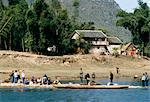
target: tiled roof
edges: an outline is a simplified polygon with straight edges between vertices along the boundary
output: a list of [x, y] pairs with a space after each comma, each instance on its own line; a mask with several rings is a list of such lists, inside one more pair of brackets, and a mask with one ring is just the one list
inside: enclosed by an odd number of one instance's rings
[[94, 38], [99, 37], [104, 38], [102, 37], [107, 37], [102, 31], [96, 30], [77, 30], [75, 31], [79, 34], [83, 34], [83, 37], [87, 37]]
[[107, 37], [110, 44], [111, 43], [119, 44], [123, 43], [119, 38], [115, 37]]

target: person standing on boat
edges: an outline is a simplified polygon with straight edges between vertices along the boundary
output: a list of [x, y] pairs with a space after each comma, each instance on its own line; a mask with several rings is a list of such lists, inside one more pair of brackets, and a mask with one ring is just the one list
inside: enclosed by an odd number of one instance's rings
[[91, 76], [92, 76], [92, 81], [95, 82], [95, 78], [96, 78], [95, 72], [93, 72]]
[[113, 83], [113, 74], [114, 73], [110, 72], [110, 82]]
[[145, 84], [146, 77], [144, 73], [143, 74], [141, 81], [142, 79], [142, 85], [144, 88]]
[[86, 82], [87, 80], [87, 85], [88, 85], [90, 81], [90, 76], [88, 72], [85, 76]]
[[81, 67], [80, 69], [80, 80], [82, 84], [83, 82], [83, 71]]
[[145, 73], [145, 86], [148, 86], [149, 77], [146, 71]]

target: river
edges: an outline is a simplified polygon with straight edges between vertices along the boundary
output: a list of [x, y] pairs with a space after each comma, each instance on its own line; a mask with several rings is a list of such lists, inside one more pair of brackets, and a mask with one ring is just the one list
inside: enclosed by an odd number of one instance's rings
[[[150, 88], [138, 88], [120, 89], [82, 89], [78, 90], [74, 89], [38, 89], [24, 88], [18, 89], [12, 88], [14, 89], [8, 88], [4, 88], [6, 89], [0, 89], [0, 102], [150, 102]], [[139, 82], [126, 81], [122, 80], [124, 81], [115, 81], [120, 84], [137, 85], [141, 85], [141, 83]], [[101, 83], [105, 83], [108, 81], [106, 80], [101, 80]]]

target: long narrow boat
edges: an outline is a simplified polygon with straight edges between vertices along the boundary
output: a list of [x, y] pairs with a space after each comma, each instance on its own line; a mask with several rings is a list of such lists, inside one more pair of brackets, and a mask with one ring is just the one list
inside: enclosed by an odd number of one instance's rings
[[128, 85], [87, 85], [73, 84], [58, 84], [44, 85], [37, 84], [29, 85], [18, 84], [6, 83], [0, 83], [0, 88], [53, 88], [51, 89], [56, 88], [60, 89], [58, 88], [68, 89], [121, 89], [130, 88], [134, 88], [136, 87], [131, 87]]
[[110, 86], [106, 85], [87, 85], [73, 84], [59, 84], [57, 85], [53, 85], [53, 87], [57, 88], [70, 89], [122, 89], [129, 88], [129, 85], [108, 85]]

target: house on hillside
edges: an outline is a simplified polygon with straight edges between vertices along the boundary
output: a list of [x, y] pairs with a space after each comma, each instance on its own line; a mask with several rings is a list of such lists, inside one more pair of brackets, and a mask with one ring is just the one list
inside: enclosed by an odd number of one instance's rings
[[137, 48], [132, 42], [128, 42], [130, 43], [125, 44], [121, 47], [121, 51], [122, 55], [135, 56], [137, 56], [138, 49]]
[[107, 47], [107, 48], [111, 55], [112, 54], [116, 52], [114, 51], [117, 51], [119, 55], [120, 53], [121, 55], [121, 49], [123, 42], [117, 37], [107, 37], [109, 44]]
[[89, 53], [96, 53], [101, 54], [112, 53], [112, 51], [113, 47], [117, 47], [117, 48], [121, 46], [122, 42], [119, 38], [115, 37], [110, 37], [105, 34], [101, 31], [97, 30], [75, 30], [71, 39], [78, 40], [76, 39], [81, 39], [83, 41], [88, 42], [91, 46], [91, 50], [90, 48]]

